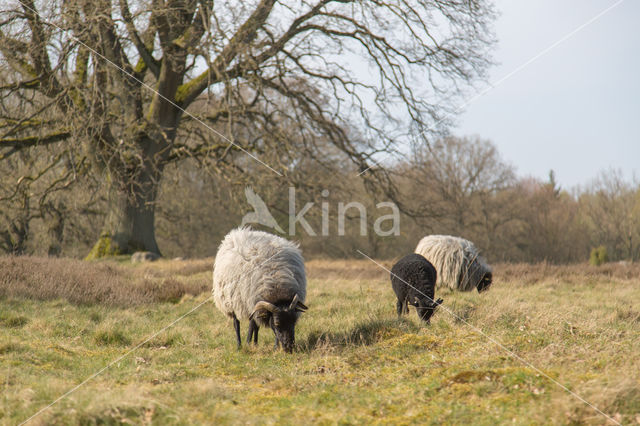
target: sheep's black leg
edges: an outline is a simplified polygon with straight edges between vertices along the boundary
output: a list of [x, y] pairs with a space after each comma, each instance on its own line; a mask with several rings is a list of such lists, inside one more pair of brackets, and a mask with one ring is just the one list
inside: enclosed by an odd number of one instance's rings
[[241, 347], [240, 326], [240, 323], [234, 312], [233, 316], [234, 326], [236, 334], [237, 342], [238, 349], [242, 348]]
[[398, 315], [399, 317], [404, 314], [408, 314], [408, 303], [406, 299], [402, 300], [403, 301], [398, 300], [397, 305], [397, 309]]
[[403, 312], [403, 302], [401, 302], [398, 298], [397, 305], [397, 313], [398, 317], [402, 317], [401, 316]]
[[253, 322], [251, 319], [249, 322], [248, 332], [246, 342], [248, 346], [251, 342], [253, 334], [253, 326], [254, 328]]
[[258, 345], [257, 344], [258, 340], [258, 333], [259, 327], [257, 324], [254, 320], [250, 320], [249, 325], [248, 335], [246, 341], [248, 346], [251, 342], [253, 337], [254, 344]]
[[271, 326], [271, 327], [273, 331], [274, 335], [275, 342], [274, 343], [274, 350], [277, 350], [279, 345], [279, 343], [276, 331], [275, 332], [275, 328], [272, 323]]

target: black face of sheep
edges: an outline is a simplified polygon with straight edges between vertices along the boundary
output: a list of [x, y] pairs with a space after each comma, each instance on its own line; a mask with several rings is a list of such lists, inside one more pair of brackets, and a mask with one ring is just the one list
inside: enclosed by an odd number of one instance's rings
[[420, 319], [429, 324], [431, 317], [437, 308], [444, 300], [440, 298], [434, 302], [431, 300], [426, 298], [421, 300], [417, 299], [412, 304], [416, 309], [418, 315]]
[[488, 290], [492, 283], [492, 273], [486, 273], [483, 278], [477, 285], [477, 290], [478, 292], [482, 292]]
[[[290, 302], [286, 301], [273, 304], [265, 301], [258, 302], [255, 306], [250, 318], [253, 328], [257, 342], [257, 329], [260, 325], [264, 326], [268, 326], [273, 330], [275, 338], [275, 346], [281, 345], [284, 351], [290, 353], [292, 352], [295, 344], [295, 325], [300, 314], [308, 309], [303, 303], [298, 300], [297, 294]], [[252, 328], [250, 328], [249, 341], [251, 338]]]

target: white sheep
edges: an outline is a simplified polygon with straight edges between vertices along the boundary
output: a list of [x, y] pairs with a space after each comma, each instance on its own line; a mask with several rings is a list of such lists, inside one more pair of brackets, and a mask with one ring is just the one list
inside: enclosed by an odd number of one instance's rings
[[275, 346], [281, 345], [285, 351], [292, 352], [295, 342], [295, 325], [300, 313], [308, 309], [303, 303], [306, 296], [306, 277], [303, 258], [297, 245], [279, 236], [246, 228], [239, 228], [231, 231], [223, 240], [216, 255], [213, 274], [213, 298], [218, 309], [233, 319], [239, 349], [241, 345], [239, 319], [250, 319], [247, 344], [253, 339], [257, 345], [259, 326], [270, 326], [275, 336]]
[[479, 251], [472, 242], [462, 238], [445, 235], [431, 235], [424, 237], [418, 244], [414, 252], [423, 256], [434, 265], [437, 271], [436, 287], [447, 287], [453, 290], [468, 291], [476, 288], [479, 293], [488, 289], [492, 282], [492, 270], [484, 258], [479, 255]]

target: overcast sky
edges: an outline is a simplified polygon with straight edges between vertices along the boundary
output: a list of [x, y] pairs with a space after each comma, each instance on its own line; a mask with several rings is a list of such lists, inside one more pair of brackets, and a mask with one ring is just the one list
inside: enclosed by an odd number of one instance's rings
[[[640, 177], [640, 0], [626, 0], [612, 10], [469, 105], [458, 118], [458, 127], [452, 131], [459, 135], [478, 135], [494, 142], [505, 160], [515, 166], [520, 176], [533, 176], [546, 179], [551, 168], [555, 171], [558, 182], [567, 189], [579, 184], [588, 184], [600, 171], [611, 168], [621, 169], [629, 181], [634, 173]], [[615, 0], [497, 0], [496, 4], [501, 13], [496, 23], [497, 44], [494, 57], [499, 64], [492, 68], [490, 81], [494, 83], [617, 1]]]

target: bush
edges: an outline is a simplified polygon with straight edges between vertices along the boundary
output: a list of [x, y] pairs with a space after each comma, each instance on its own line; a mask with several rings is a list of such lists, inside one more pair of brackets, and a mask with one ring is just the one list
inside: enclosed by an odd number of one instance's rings
[[589, 262], [591, 265], [598, 266], [608, 262], [609, 260], [606, 246], [599, 246], [591, 250]]

